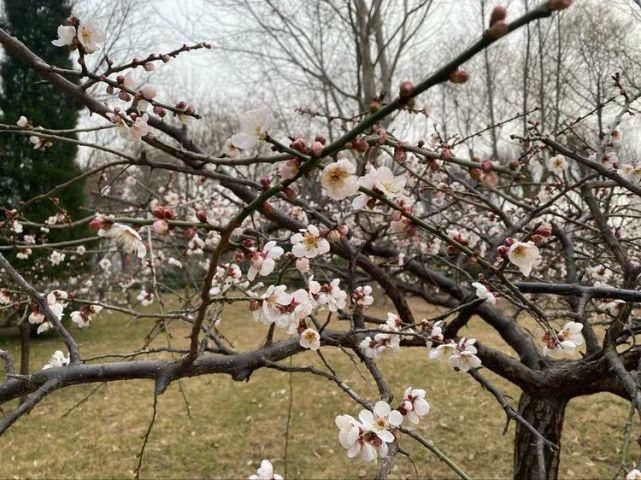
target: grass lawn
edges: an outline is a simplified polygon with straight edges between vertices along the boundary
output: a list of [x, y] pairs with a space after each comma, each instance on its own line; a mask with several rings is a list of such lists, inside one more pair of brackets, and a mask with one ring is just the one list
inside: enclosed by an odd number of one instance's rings
[[[248, 383], [238, 383], [225, 376], [204, 376], [175, 383], [158, 400], [158, 417], [148, 444], [142, 471], [142, 478], [245, 478], [254, 472], [263, 457], [272, 460], [278, 473], [286, 473], [288, 478], [372, 478], [377, 467], [348, 459], [338, 440], [333, 417], [344, 412], [356, 416], [359, 410], [340, 390], [324, 379], [263, 369], [254, 373]], [[83, 404], [68, 412], [97, 388], [98, 384], [66, 388], [47, 398], [0, 439], [0, 478], [130, 478], [151, 413], [153, 385], [151, 380], [102, 384]], [[425, 349], [416, 349], [379, 361], [397, 397], [410, 385], [427, 389], [432, 410], [419, 429], [474, 478], [507, 478], [511, 476], [513, 425], [503, 437], [504, 413], [491, 395], [480, 388], [472, 378], [427, 359]], [[623, 429], [629, 409], [624, 401], [611, 395], [604, 394], [573, 400], [567, 411], [561, 466], [562, 478], [611, 478], [620, 461]], [[133, 321], [120, 315], [102, 312], [89, 330], [76, 331], [84, 357], [109, 352], [127, 352], [140, 348], [154, 320]], [[237, 348], [259, 345], [267, 329], [253, 321], [245, 306], [226, 306], [221, 327]], [[400, 445], [411, 453], [421, 478], [454, 478], [446, 466], [405, 436]], [[342, 351], [327, 351], [327, 358], [357, 392], [374, 398], [376, 392], [364, 382], [352, 361]], [[32, 359], [34, 368], [40, 368], [62, 343], [54, 338], [34, 340]], [[473, 320], [466, 334], [500, 346], [498, 337]], [[417, 478], [410, 460], [399, 455], [394, 471], [394, 478]], [[169, 328], [173, 346], [185, 345], [186, 328], [172, 323]], [[312, 352], [296, 357], [293, 363], [322, 365]], [[19, 359], [16, 340], [0, 338], [0, 348], [7, 348]], [[635, 424], [630, 458], [638, 457], [640, 451], [634, 440], [641, 432]], [[516, 397], [517, 391], [485, 371], [506, 392]], [[293, 395], [289, 434], [287, 430], [290, 387]], [[430, 315], [427, 307], [416, 305], [417, 317]], [[166, 336], [159, 336], [152, 345], [166, 345]], [[180, 388], [181, 384], [189, 404], [189, 416]]]

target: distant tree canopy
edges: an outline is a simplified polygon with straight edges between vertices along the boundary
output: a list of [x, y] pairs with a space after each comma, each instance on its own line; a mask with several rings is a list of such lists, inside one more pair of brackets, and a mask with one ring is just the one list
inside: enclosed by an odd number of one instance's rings
[[[2, 135], [0, 139], [0, 156], [2, 163], [0, 179], [0, 206], [14, 209], [18, 202], [46, 192], [79, 174], [80, 169], [76, 162], [77, 146], [67, 142], [56, 143], [45, 151], [34, 150], [34, 146], [26, 136]], [[0, 113], [3, 123], [14, 124], [22, 114], [35, 126], [44, 125], [50, 129], [71, 129], [75, 127], [79, 108], [64, 94], [53, 88], [48, 82], [42, 81], [35, 71], [7, 54], [0, 64], [0, 75], [2, 82], [2, 93], [0, 97]], [[3, 27], [46, 61], [64, 68], [72, 68], [68, 50], [55, 47], [51, 42], [55, 35], [56, 27], [70, 15], [71, 9], [68, 0], [4, 0], [4, 16], [2, 20]], [[73, 218], [83, 203], [84, 184], [80, 182], [59, 192], [60, 203]], [[35, 221], [41, 221], [59, 211], [52, 201], [44, 201], [31, 206], [26, 212], [28, 217]]]

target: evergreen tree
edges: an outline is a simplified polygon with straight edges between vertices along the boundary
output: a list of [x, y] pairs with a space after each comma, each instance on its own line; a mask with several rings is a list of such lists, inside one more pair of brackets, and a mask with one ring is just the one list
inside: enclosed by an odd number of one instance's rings
[[[50, 190], [56, 186], [78, 175], [81, 171], [76, 162], [77, 146], [67, 143], [55, 142], [52, 148], [42, 151], [34, 150], [27, 136], [4, 134], [0, 136], [0, 206], [7, 208], [15, 207], [18, 201], [27, 199]], [[10, 56], [6, 56], [0, 64], [0, 76], [2, 83], [2, 94], [0, 98], [1, 123], [14, 124], [22, 114], [26, 116], [32, 125], [55, 129], [71, 129], [76, 126], [78, 109], [67, 96], [40, 79], [34, 71]], [[3, 27], [18, 38], [47, 62], [63, 68], [72, 68], [68, 49], [53, 46], [51, 41], [56, 38], [56, 28], [70, 15], [71, 9], [68, 0], [4, 0], [4, 10]], [[77, 218], [79, 207], [83, 204], [84, 186], [80, 181], [58, 193], [59, 203], [73, 218]], [[30, 220], [41, 221], [58, 211], [53, 202], [45, 200], [25, 211]], [[69, 233], [55, 235], [51, 234], [58, 240], [68, 237]]]

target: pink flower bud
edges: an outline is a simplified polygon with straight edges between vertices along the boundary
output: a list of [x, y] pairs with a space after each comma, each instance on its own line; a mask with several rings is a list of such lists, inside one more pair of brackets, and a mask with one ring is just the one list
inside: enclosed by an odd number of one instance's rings
[[145, 71], [153, 71], [155, 68], [154, 64], [150, 62], [146, 63], [145, 62], [144, 67]]
[[319, 142], [323, 145], [326, 145], [326, 139], [324, 136], [320, 135], [316, 135], [314, 142]]
[[189, 227], [190, 228], [186, 228], [184, 231], [185, 236], [189, 239], [193, 238], [196, 234], [196, 229]]
[[549, 237], [552, 233], [552, 227], [549, 223], [545, 223], [541, 225], [536, 229], [535, 233], [542, 236], [543, 237]]
[[155, 87], [151, 85], [146, 85], [142, 87], [141, 92], [143, 96], [146, 100], [151, 100], [156, 96], [157, 92]]
[[508, 252], [508, 247], [504, 246], [506, 245], [502, 245], [497, 248], [497, 253], [502, 257], [506, 257]]
[[341, 237], [341, 235], [339, 231], [335, 229], [332, 229], [328, 234], [329, 239], [335, 242], [336, 242], [340, 241]]
[[493, 8], [489, 22], [489, 26], [491, 27], [495, 24], [500, 21], [504, 21], [505, 20], [507, 15], [507, 11], [505, 7], [499, 5]]
[[360, 153], [366, 153], [369, 148], [369, 146], [367, 142], [362, 138], [355, 138], [352, 142], [352, 148], [359, 152]]
[[154, 232], [158, 235], [166, 235], [169, 231], [169, 224], [164, 220], [163, 220], [158, 219], [153, 222], [153, 228]]
[[463, 84], [467, 82], [469, 78], [469, 74], [463, 70], [459, 69], [456, 70], [450, 73], [449, 78], [450, 81], [455, 84]]
[[309, 272], [310, 268], [309, 261], [307, 258], [303, 257], [296, 260], [296, 267], [298, 271], [302, 273], [306, 273]]
[[504, 240], [504, 246], [505, 244], [508, 248], [509, 247], [515, 243], [515, 239], [509, 237]]
[[509, 30], [507, 24], [503, 20], [499, 20], [490, 27], [484, 34], [485, 38], [492, 40], [496, 40], [507, 34]]
[[205, 210], [203, 209], [199, 209], [198, 211], [197, 209], [196, 215], [197, 219], [202, 223], [207, 223], [207, 215]]
[[346, 236], [349, 232], [349, 228], [347, 225], [343, 224], [339, 226], [338, 229], [341, 234], [341, 235]]
[[315, 141], [312, 145], [311, 149], [312, 155], [312, 156], [316, 157], [319, 157], [322, 153], [324, 148], [323, 144], [317, 141]]
[[258, 300], [252, 300], [249, 305], [251, 311], [256, 311], [261, 308], [261, 304], [260, 303]]
[[490, 171], [494, 169], [493, 165], [491, 161], [486, 159], [486, 160], [481, 161], [481, 168], [485, 171]]
[[573, 0], [549, 0], [548, 5], [550, 10], [552, 11], [556, 11], [565, 9], [571, 6], [573, 2]]
[[414, 86], [412, 82], [409, 81], [405, 81], [400, 84], [399, 91], [399, 96], [402, 98], [408, 98], [412, 95], [414, 88]]
[[160, 206], [156, 206], [152, 211], [153, 216], [159, 219], [164, 219], [164, 207]]

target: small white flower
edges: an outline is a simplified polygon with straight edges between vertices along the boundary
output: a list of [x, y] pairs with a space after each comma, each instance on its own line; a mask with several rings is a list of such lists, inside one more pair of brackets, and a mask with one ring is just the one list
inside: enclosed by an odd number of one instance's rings
[[291, 302], [292, 296], [286, 292], [286, 285], [270, 285], [263, 296], [261, 308], [253, 312], [254, 318], [268, 325], [274, 323], [280, 326], [289, 326], [289, 315], [283, 311], [283, 307], [288, 306]]
[[281, 475], [274, 473], [273, 467], [270, 461], [265, 459], [261, 463], [261, 468], [257, 469], [256, 473], [248, 477], [248, 480], [283, 480], [283, 477]]
[[102, 43], [105, 39], [105, 35], [103, 31], [96, 26], [91, 22], [81, 22], [78, 27], [77, 36], [79, 42], [87, 53], [94, 53], [98, 48], [98, 44]]
[[310, 350], [315, 351], [319, 349], [321, 345], [320, 340], [320, 334], [315, 330], [311, 328], [308, 328], [301, 333], [299, 342], [302, 347]]
[[399, 410], [407, 420], [414, 424], [418, 424], [421, 418], [429, 413], [430, 409], [430, 405], [425, 398], [426, 394], [425, 390], [421, 389], [412, 389], [412, 387], [408, 387], [404, 393], [402, 405]]
[[548, 169], [558, 176], [562, 177], [564, 172], [568, 167], [568, 163], [565, 156], [559, 154], [555, 156], [551, 157], [547, 160], [547, 165]]
[[201, 255], [204, 253], [203, 249], [205, 245], [205, 241], [200, 238], [198, 234], [195, 234], [189, 241], [187, 246], [188, 248], [186, 252], [188, 256], [195, 255]]
[[76, 252], [77, 254], [82, 256], [83, 255], [86, 253], [86, 247], [82, 245], [81, 245], [76, 248]]
[[339, 430], [339, 441], [342, 447], [348, 450], [352, 448], [357, 441], [360, 434], [360, 423], [350, 415], [340, 415], [335, 418], [335, 423]]
[[21, 248], [16, 255], [17, 258], [23, 260], [28, 259], [32, 252], [33, 251], [29, 248]]
[[148, 306], [154, 303], [154, 294], [152, 293], [147, 292], [143, 287], [137, 297], [137, 299], [141, 304], [143, 306]]
[[514, 242], [510, 247], [507, 254], [509, 261], [518, 267], [522, 274], [527, 277], [529, 276], [535, 263], [540, 257], [539, 249], [537, 247], [533, 242]]
[[256, 275], [265, 276], [270, 275], [273, 271], [275, 267], [275, 259], [277, 259], [283, 255], [284, 251], [281, 247], [277, 246], [275, 241], [270, 241], [264, 245], [262, 251], [258, 252], [253, 252], [250, 259], [250, 267], [247, 274], [247, 278], [251, 281], [255, 280]]
[[22, 116], [21, 115], [16, 123], [16, 125], [22, 128], [25, 128], [29, 126], [29, 122], [27, 118], [23, 115]]
[[8, 305], [12, 303], [10, 295], [9, 290], [5, 289], [0, 289], [0, 305]]
[[391, 431], [402, 424], [403, 417], [399, 411], [391, 409], [388, 403], [384, 401], [380, 401], [375, 404], [373, 411], [366, 410], [362, 410], [359, 415], [359, 419], [365, 428], [375, 433], [382, 442], [391, 443], [396, 439]]
[[476, 290], [476, 294], [477, 298], [482, 299], [492, 305], [495, 305], [496, 301], [494, 294], [489, 291], [484, 285], [478, 282], [473, 282], [472, 285]]
[[246, 116], [241, 121], [240, 128], [240, 132], [231, 137], [231, 143], [236, 147], [242, 150], [247, 150], [253, 148], [257, 144], [259, 140], [265, 140], [267, 132], [273, 122], [273, 118], [270, 111], [265, 108], [259, 109], [247, 112]]
[[167, 261], [168, 264], [174, 266], [178, 268], [182, 268], [183, 265], [182, 264], [180, 261], [173, 257], [170, 257]]
[[63, 262], [65, 258], [65, 254], [61, 252], [57, 251], [53, 251], [49, 256], [49, 260], [52, 265], [56, 266]]
[[640, 471], [637, 469], [632, 469], [626, 476], [626, 480], [641, 480], [641, 471]]
[[341, 200], [356, 194], [359, 186], [358, 177], [355, 175], [356, 169], [352, 162], [347, 159], [342, 159], [326, 166], [323, 170], [321, 176], [321, 184], [326, 195], [335, 200]]
[[351, 293], [352, 300], [360, 309], [365, 309], [372, 305], [374, 301], [372, 294], [372, 287], [368, 285], [358, 287]]
[[306, 229], [302, 229], [300, 233], [294, 234], [291, 238], [291, 243], [293, 244], [292, 253], [299, 258], [303, 257], [310, 258], [314, 258], [330, 251], [330, 245], [328, 241], [320, 236], [320, 233], [317, 227], [313, 225], [309, 225]]
[[107, 257], [103, 257], [98, 263], [101, 269], [106, 272], [109, 272], [111, 268], [112, 264], [112, 263]]
[[406, 183], [406, 177], [402, 176], [402, 175], [395, 177], [392, 172], [388, 167], [383, 166], [377, 169], [375, 178], [374, 187], [386, 196], [391, 197], [401, 194]]
[[452, 367], [461, 371], [466, 372], [470, 370], [481, 366], [481, 360], [476, 356], [477, 350], [474, 346], [476, 339], [468, 339], [462, 338], [457, 345], [457, 351], [449, 357], [448, 362]]
[[637, 184], [641, 183], [641, 161], [635, 165], [629, 164], [624, 164], [617, 170], [617, 174], [629, 182]]
[[148, 120], [148, 116], [146, 113], [141, 116], [136, 117], [135, 121], [132, 124], [128, 129], [127, 132], [130, 139], [136, 142], [141, 140], [145, 136], [149, 133]]
[[65, 356], [62, 351], [54, 351], [54, 353], [49, 360], [43, 367], [43, 371], [50, 368], [58, 368], [66, 366], [69, 364], [69, 356]]
[[99, 305], [87, 305], [83, 307], [82, 306], [81, 310], [71, 312], [70, 317], [72, 321], [80, 328], [85, 328], [90, 325], [94, 315], [100, 312], [104, 308]]
[[554, 358], [558, 358], [564, 355], [570, 355], [574, 353], [577, 347], [584, 344], [584, 338], [582, 334], [583, 324], [576, 322], [569, 322], [556, 334], [556, 338], [547, 331], [543, 337], [544, 345], [542, 350], [544, 356], [549, 356]]
[[74, 40], [76, 36], [76, 29], [72, 26], [68, 26], [60, 25], [57, 29], [58, 38], [50, 42], [55, 46], [60, 47], [72, 45]]

